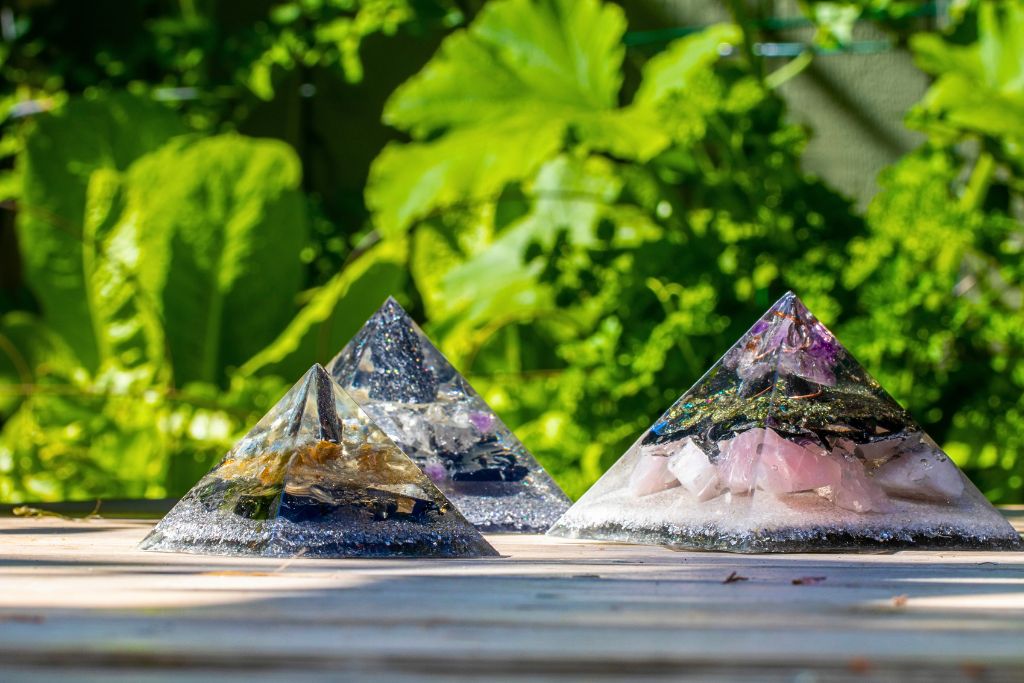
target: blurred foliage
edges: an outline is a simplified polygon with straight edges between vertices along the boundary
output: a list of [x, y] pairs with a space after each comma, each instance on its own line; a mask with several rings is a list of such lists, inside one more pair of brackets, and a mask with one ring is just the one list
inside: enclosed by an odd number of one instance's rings
[[[0, 243], [16, 245], [0, 255], [0, 500], [179, 495], [314, 361], [327, 361], [389, 293], [398, 296], [571, 494], [578, 495], [782, 292], [792, 287], [943, 444], [994, 501], [1024, 501], [1024, 317], [1023, 313], [1024, 3], [959, 2], [948, 31], [918, 31], [916, 2], [802, 2], [819, 47], [842, 51], [857, 21], [874, 21], [907, 41], [934, 84], [907, 120], [928, 142], [881, 174], [881, 190], [864, 216], [841, 194], [800, 169], [808, 132], [791, 123], [775, 88], [814, 58], [811, 49], [772, 73], [754, 47], [763, 30], [743, 13], [746, 3], [726, 3], [734, 19], [674, 40], [654, 55], [625, 48], [629, 8], [595, 0], [492, 0], [483, 4], [437, 0], [292, 0], [228, 9], [217, 3], [135, 2], [129, 16], [87, 39], [58, 20], [52, 2], [42, 0], [1, 7], [4, 30], [0, 127]], [[323, 84], [345, 91], [374, 85], [374, 45], [410, 75], [372, 115], [397, 131], [365, 170], [365, 206], [338, 206], [311, 185], [311, 172], [327, 178], [302, 134]], [[431, 58], [397, 50], [397, 41], [441, 45]]]

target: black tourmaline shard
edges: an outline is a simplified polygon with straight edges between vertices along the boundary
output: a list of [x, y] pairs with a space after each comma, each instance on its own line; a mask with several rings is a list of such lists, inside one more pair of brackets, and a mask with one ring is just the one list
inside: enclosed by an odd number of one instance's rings
[[242, 440], [174, 507], [141, 544], [147, 550], [259, 556], [360, 557], [416, 556], [421, 557], [462, 557], [493, 556], [498, 554], [417, 467], [359, 408], [322, 367], [316, 364]]
[[397, 444], [412, 458], [470, 522], [487, 531], [543, 532], [569, 507], [570, 501], [534, 458], [426, 336], [394, 299], [389, 298], [327, 367], [335, 379]]
[[1021, 537], [901, 406], [893, 400], [793, 293], [786, 293], [691, 389], [687, 391], [551, 529], [552, 535], [663, 544], [676, 547], [751, 552], [863, 550], [911, 548], [985, 549], [1021, 548]]

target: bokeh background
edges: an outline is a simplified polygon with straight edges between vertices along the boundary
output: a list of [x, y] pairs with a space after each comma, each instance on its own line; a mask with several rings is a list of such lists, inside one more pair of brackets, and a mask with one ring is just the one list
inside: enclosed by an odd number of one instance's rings
[[159, 0], [111, 1], [3, 0], [0, 11], [0, 502], [180, 496], [313, 361], [326, 362], [390, 293], [402, 302], [572, 496], [578, 495], [782, 293], [791, 287], [948, 451], [994, 502], [1024, 502], [1024, 2], [986, 2], [602, 0]]

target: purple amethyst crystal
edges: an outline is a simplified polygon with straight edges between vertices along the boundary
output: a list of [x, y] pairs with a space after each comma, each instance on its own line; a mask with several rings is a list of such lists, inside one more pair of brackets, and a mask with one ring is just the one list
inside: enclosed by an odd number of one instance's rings
[[770, 309], [766, 316], [757, 322], [726, 358], [727, 366], [736, 370], [740, 379], [749, 382], [762, 378], [775, 368], [781, 375], [793, 375], [822, 385], [831, 386], [835, 384], [834, 366], [838, 362], [842, 347], [827, 329], [793, 296], [786, 296]]
[[484, 433], [491, 431], [496, 417], [491, 413], [480, 411], [474, 411], [469, 413], [469, 420], [479, 432]]

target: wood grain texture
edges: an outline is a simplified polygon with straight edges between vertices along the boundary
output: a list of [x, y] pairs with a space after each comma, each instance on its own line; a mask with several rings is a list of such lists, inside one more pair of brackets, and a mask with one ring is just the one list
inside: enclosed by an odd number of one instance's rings
[[[0, 518], [0, 681], [45, 680], [395, 680], [399, 681], [472, 680], [726, 680], [746, 674], [765, 681], [888, 680], [949, 680], [1024, 681], [1024, 553], [903, 552], [873, 555], [733, 555], [511, 535], [488, 536], [504, 558], [473, 560], [272, 560], [147, 553], [134, 550], [152, 521]], [[733, 572], [744, 579], [723, 583]]]

